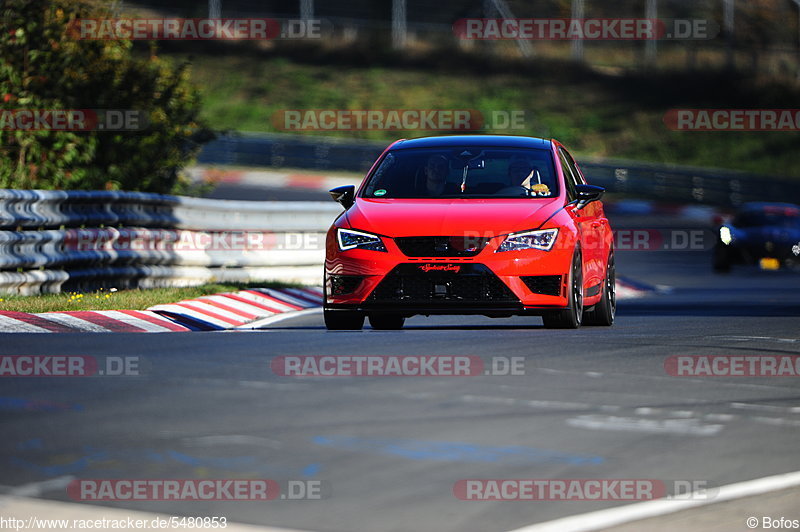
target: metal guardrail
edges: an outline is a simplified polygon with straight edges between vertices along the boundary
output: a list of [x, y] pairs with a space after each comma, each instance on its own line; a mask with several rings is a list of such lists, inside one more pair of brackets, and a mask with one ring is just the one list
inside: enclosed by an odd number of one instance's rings
[[277, 279], [318, 282], [324, 257], [325, 232], [333, 219], [341, 212], [341, 207], [331, 202], [258, 202], [213, 200], [142, 193], [20, 190], [0, 190], [0, 293], [26, 294], [115, 287], [119, 288], [188, 285], [209, 281], [240, 281]]
[[[578, 162], [591, 183], [606, 187], [609, 192], [628, 194], [646, 199], [689, 204], [700, 204], [724, 207], [734, 207], [748, 201], [777, 201], [800, 202], [800, 187], [796, 181], [741, 172], [682, 166], [651, 164], [632, 161], [605, 159], [582, 159]], [[366, 172], [387, 145], [383, 142], [346, 140], [328, 137], [276, 134], [240, 134], [221, 137], [205, 145], [198, 158], [198, 163], [267, 167], [281, 167]]]
[[[318, 282], [324, 257], [324, 232], [342, 208], [332, 202], [257, 202], [214, 200], [134, 192], [82, 191], [0, 190], [0, 293], [34, 293], [92, 289], [100, 287], [141, 287], [191, 285], [212, 280], [235, 281], [275, 279]], [[747, 201], [799, 201], [795, 182], [741, 173], [605, 160], [588, 160], [581, 165], [591, 182], [605, 187], [610, 191], [667, 202], [732, 207]], [[361, 142], [279, 135], [225, 137], [208, 145], [200, 157], [200, 162], [221, 162], [229, 164], [366, 171], [384, 147], [383, 143]], [[237, 238], [251, 238], [260, 235], [257, 245], [236, 245]], [[304, 234], [303, 243], [291, 238], [293, 232]]]

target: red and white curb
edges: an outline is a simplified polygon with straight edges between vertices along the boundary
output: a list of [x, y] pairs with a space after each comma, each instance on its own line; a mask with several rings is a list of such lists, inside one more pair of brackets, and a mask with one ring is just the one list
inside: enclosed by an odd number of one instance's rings
[[[73, 311], [32, 314], [0, 310], [0, 333], [5, 333], [134, 332], [174, 332], [207, 331], [235, 329], [253, 329], [289, 318], [319, 312], [321, 308], [323, 293], [320, 287], [273, 289], [265, 288], [218, 294], [151, 307], [144, 311], [122, 310], [98, 311]], [[627, 280], [617, 279], [617, 300], [636, 299], [656, 292], [663, 293], [670, 290], [666, 287], [657, 287]]]
[[19, 312], [0, 311], [0, 333], [11, 333], [15, 332], [30, 333], [106, 332], [178, 332], [191, 330], [155, 312], [118, 310], [119, 311], [80, 311], [52, 312], [37, 314], [31, 314]]
[[285, 313], [293, 313], [322, 306], [322, 289], [317, 287], [310, 288], [254, 289], [232, 293], [218, 294], [175, 303], [155, 306], [148, 309], [159, 313], [193, 330], [219, 330], [236, 328], [255, 321]]
[[109, 311], [74, 311], [33, 314], [0, 310], [0, 333], [20, 332], [25, 333], [110, 332], [183, 332], [233, 329], [247, 324], [287, 313], [294, 314], [309, 309], [320, 308], [322, 301], [322, 288], [311, 288], [255, 289], [212, 295], [165, 305], [157, 305], [144, 311], [115, 310]]

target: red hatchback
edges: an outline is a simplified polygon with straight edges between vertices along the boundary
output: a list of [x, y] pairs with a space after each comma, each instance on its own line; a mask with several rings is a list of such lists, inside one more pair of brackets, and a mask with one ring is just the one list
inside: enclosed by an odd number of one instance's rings
[[600, 201], [604, 189], [587, 184], [580, 169], [566, 149], [558, 141], [516, 136], [473, 136], [431, 137], [398, 141], [389, 146], [374, 164], [358, 190], [352, 185], [331, 190], [332, 197], [346, 208], [328, 231], [326, 244], [324, 317], [328, 330], [359, 330], [367, 316], [374, 329], [401, 329], [406, 318], [414, 315], [477, 314], [495, 317], [537, 314], [548, 328], [576, 328], [583, 325], [612, 325], [615, 313], [615, 277], [612, 232]]

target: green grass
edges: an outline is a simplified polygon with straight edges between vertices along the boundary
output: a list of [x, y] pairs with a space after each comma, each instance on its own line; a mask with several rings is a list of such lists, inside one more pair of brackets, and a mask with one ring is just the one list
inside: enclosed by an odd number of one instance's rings
[[121, 290], [113, 292], [106, 290], [84, 293], [66, 293], [29, 296], [14, 296], [0, 295], [0, 310], [33, 313], [64, 311], [109, 310], [143, 310], [154, 305], [165, 304], [212, 294], [241, 290], [251, 288], [272, 288], [293, 286], [285, 283], [262, 282], [258, 283], [205, 284], [193, 287], [169, 288], [157, 288], [145, 290]]
[[[525, 63], [474, 56], [453, 55], [404, 61], [389, 57], [362, 57], [352, 54], [326, 55], [322, 52], [290, 53], [219, 50], [191, 56], [173, 50], [174, 59], [192, 61], [192, 78], [201, 87], [204, 105], [202, 117], [212, 128], [262, 132], [281, 132], [273, 124], [273, 114], [282, 109], [477, 109], [488, 117], [492, 111], [525, 110], [526, 117], [524, 130], [483, 129], [488, 133], [510, 133], [557, 138], [582, 156], [614, 157], [664, 163], [724, 168], [767, 174], [800, 176], [800, 150], [796, 150], [798, 132], [677, 132], [668, 130], [661, 120], [667, 110], [674, 108], [766, 108], [797, 107], [793, 102], [800, 100], [800, 88], [792, 82], [755, 80], [739, 74], [716, 71], [633, 73], [623, 71], [603, 72], [541, 57]], [[397, 138], [437, 134], [429, 131], [343, 131], [318, 134], [391, 141]]]

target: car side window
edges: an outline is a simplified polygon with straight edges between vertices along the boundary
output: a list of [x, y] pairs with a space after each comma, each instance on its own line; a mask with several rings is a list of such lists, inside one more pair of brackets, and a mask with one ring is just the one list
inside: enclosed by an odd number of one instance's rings
[[577, 193], [575, 187], [576, 183], [576, 179], [573, 173], [573, 169], [568, 159], [568, 156], [563, 148], [559, 148], [558, 152], [562, 168], [564, 175], [567, 192], [567, 197], [569, 202], [574, 201], [577, 197]]
[[567, 150], [562, 149], [567, 160], [569, 166], [573, 173], [575, 180], [576, 184], [586, 184], [585, 179], [580, 169], [577, 164]]

